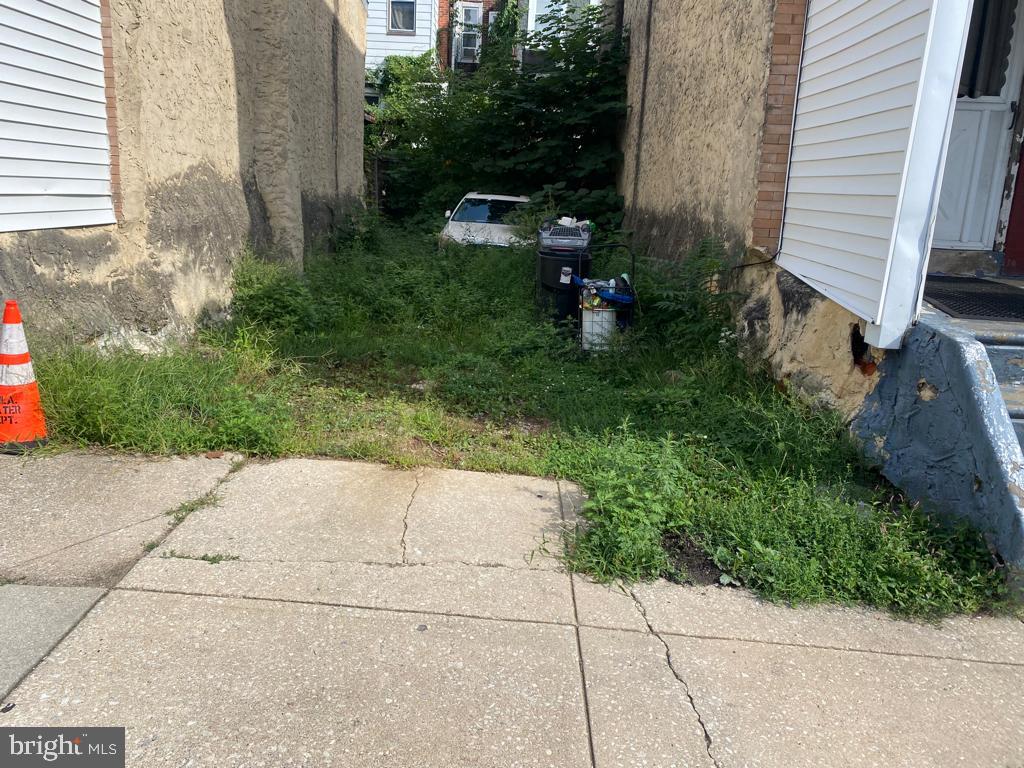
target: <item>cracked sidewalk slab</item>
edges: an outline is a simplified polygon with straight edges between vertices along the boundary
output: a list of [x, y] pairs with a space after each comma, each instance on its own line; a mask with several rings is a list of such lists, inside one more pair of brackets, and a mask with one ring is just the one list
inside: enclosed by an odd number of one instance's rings
[[415, 502], [410, 508], [408, 531], [408, 561], [421, 563], [458, 562], [480, 565], [503, 565], [513, 568], [561, 569], [561, 562], [551, 554], [561, 554], [565, 529], [559, 485], [556, 481], [532, 477], [487, 474], [457, 470], [424, 470]]
[[[792, 607], [766, 602], [747, 590], [710, 586], [699, 587], [660, 581], [635, 585], [631, 591], [641, 603], [653, 629], [659, 633], [715, 639], [734, 639], [765, 643], [825, 648], [871, 653], [932, 657], [1002, 664], [1024, 665], [1024, 623], [1013, 617], [949, 617], [937, 625], [896, 619], [885, 613], [866, 609], [826, 605]], [[581, 576], [573, 576], [580, 623], [584, 625], [638, 631], [648, 629], [636, 612], [632, 595], [620, 586], [596, 584]]]
[[0, 587], [0, 701], [26, 676], [77, 623], [104, 593], [102, 588], [35, 586], [8, 584]]
[[706, 754], [711, 763], [717, 768], [719, 763], [714, 754], [712, 739], [702, 714], [687, 682], [683, 677], [673, 661], [671, 648], [665, 640], [651, 625], [644, 606], [636, 596], [635, 592], [630, 591], [630, 596], [633, 600], [636, 610], [643, 620], [647, 627], [649, 635], [657, 640], [664, 650], [664, 657], [666, 666], [681, 687], [689, 707], [697, 721], [704, 741]]
[[219, 551], [250, 561], [407, 563], [412, 564], [455, 563], [525, 569], [562, 570], [562, 563], [554, 556], [561, 553], [564, 528], [558, 484], [546, 479], [445, 470], [426, 469], [416, 472], [363, 463], [304, 459], [290, 459], [264, 464], [249, 464], [221, 488], [217, 505], [194, 513], [159, 547], [159, 556], [173, 551], [197, 555]]
[[422, 476], [422, 470], [416, 472], [415, 477], [415, 484], [406, 507], [403, 519], [403, 526], [401, 542], [402, 564], [408, 563], [408, 545], [407, 541], [408, 531], [408, 524], [410, 511], [416, 499], [417, 493], [420, 487], [420, 483]]
[[666, 633], [901, 655], [912, 655], [1007, 664], [1024, 664], [1024, 625], [1012, 617], [951, 617], [936, 625], [897, 619], [879, 611], [830, 605], [791, 607], [764, 601], [747, 590], [717, 587], [683, 587], [663, 581], [635, 586], [635, 590], [655, 631]]
[[653, 635], [582, 627], [580, 631], [580, 641], [585, 669], [595, 757], [598, 766], [648, 766], [660, 768], [713, 768], [714, 763], [707, 753], [704, 730], [690, 704], [685, 690], [666, 663], [664, 645]]
[[816, 649], [664, 635], [676, 668], [697, 703], [713, 745], [713, 752], [721, 767], [755, 765], [761, 768], [819, 768], [824, 765], [901, 767], [970, 765], [997, 768], [1024, 764], [1024, 701], [1019, 694], [1024, 682], [1024, 669], [969, 662]]
[[625, 630], [645, 633], [649, 631], [649, 627], [637, 608], [630, 589], [618, 582], [607, 584], [596, 583], [585, 576], [573, 573], [574, 592], [579, 623], [583, 626]]
[[[294, 601], [500, 619], [574, 624], [571, 583], [555, 558], [532, 556], [548, 534], [562, 526], [558, 485], [549, 480], [442, 470], [406, 471], [353, 462], [294, 459], [264, 464], [249, 464], [220, 489], [218, 504], [194, 513], [120, 583], [127, 589]], [[179, 557], [198, 558], [216, 552], [232, 559], [215, 565]], [[551, 544], [561, 548], [561, 538]]]
[[574, 628], [259, 601], [130, 592], [115, 589], [10, 696], [17, 706], [3, 717], [3, 725], [118, 725], [127, 727], [127, 764], [153, 766], [207, 765], [228, 768], [259, 765], [450, 768], [454, 765], [589, 768], [590, 759]]
[[0, 457], [0, 497], [5, 501], [0, 517], [0, 579], [55, 585], [109, 586], [117, 581], [143, 553], [145, 543], [161, 538], [172, 526], [167, 512], [212, 490], [230, 471], [232, 457], [155, 458], [83, 452]]
[[167, 538], [155, 554], [167, 554], [172, 550], [197, 556], [206, 553], [226, 553], [245, 560], [386, 562], [401, 563], [405, 513], [417, 481], [414, 473], [363, 463], [307, 459], [290, 459], [266, 463], [249, 463], [221, 487], [217, 504], [193, 513]]

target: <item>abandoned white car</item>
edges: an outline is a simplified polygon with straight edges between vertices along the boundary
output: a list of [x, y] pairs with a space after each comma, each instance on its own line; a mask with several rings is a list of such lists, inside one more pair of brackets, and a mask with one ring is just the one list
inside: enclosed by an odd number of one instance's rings
[[529, 197], [486, 194], [473, 192], [466, 195], [454, 210], [446, 212], [447, 223], [440, 235], [441, 242], [453, 242], [469, 245], [489, 245], [505, 247], [522, 244], [521, 238], [516, 238], [516, 225], [509, 223], [509, 216], [518, 208], [529, 201]]

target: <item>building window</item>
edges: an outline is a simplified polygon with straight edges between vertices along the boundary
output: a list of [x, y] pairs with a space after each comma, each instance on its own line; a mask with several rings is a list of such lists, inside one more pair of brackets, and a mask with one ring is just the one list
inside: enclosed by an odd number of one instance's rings
[[413, 35], [416, 31], [416, 0], [389, 0], [388, 28], [390, 32], [394, 32]]
[[483, 8], [482, 3], [476, 3], [462, 2], [459, 8], [459, 63], [475, 63], [479, 61], [481, 40], [481, 30], [483, 18]]

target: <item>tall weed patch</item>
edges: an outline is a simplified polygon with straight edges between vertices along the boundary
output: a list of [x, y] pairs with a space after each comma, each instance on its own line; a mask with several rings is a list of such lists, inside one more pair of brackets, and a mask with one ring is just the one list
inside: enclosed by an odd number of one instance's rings
[[[773, 601], [866, 603], [906, 615], [927, 616], [991, 609], [1004, 603], [1003, 575], [976, 530], [945, 527], [918, 509], [891, 502], [892, 490], [863, 466], [841, 420], [779, 391], [768, 377], [746, 369], [733, 348], [724, 293], [722, 253], [708, 243], [685, 265], [640, 262], [642, 312], [639, 323], [603, 354], [584, 355], [571, 335], [544, 320], [534, 307], [534, 256], [529, 250], [439, 247], [435, 238], [368, 220], [337, 237], [334, 252], [310, 260], [304, 275], [248, 258], [238, 266], [232, 324], [159, 357], [66, 348], [39, 355], [38, 366], [53, 434], [58, 441], [166, 453], [229, 449], [262, 455], [317, 454], [388, 462], [399, 466], [430, 465], [553, 476], [579, 482], [589, 495], [580, 531], [568, 543], [568, 565], [600, 579], [688, 578], [675, 548], [680, 541], [722, 572], [724, 582], [745, 584]], [[600, 255], [595, 274], [617, 274], [621, 266], [610, 252]]]
[[152, 357], [128, 350], [100, 352], [71, 345], [46, 350], [35, 359], [53, 439], [64, 443], [104, 445], [118, 449], [159, 453], [190, 453], [208, 450], [235, 450], [257, 455], [280, 454], [294, 424], [291, 402], [299, 383], [299, 372], [292, 363], [275, 361], [264, 341], [242, 330], [230, 339], [211, 339], [215, 344], [198, 343]]

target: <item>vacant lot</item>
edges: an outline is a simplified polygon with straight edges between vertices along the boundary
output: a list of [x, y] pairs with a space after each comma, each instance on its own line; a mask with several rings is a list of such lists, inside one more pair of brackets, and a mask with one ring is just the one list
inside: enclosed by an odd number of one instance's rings
[[[370, 224], [342, 238], [328, 255], [311, 261], [304, 278], [252, 259], [239, 264], [232, 324], [206, 331], [193, 343], [155, 358], [53, 346], [36, 357], [52, 431], [59, 442], [163, 453], [232, 449], [259, 455], [311, 454], [561, 477], [581, 483], [590, 495], [585, 532], [569, 545], [570, 565], [601, 578], [645, 579], [662, 574], [742, 583], [776, 600], [857, 602], [924, 617], [991, 609], [1003, 603], [1002, 575], [976, 531], [945, 529], [903, 504], [860, 463], [843, 427], [832, 414], [809, 409], [739, 362], [722, 305], [700, 287], [715, 261], [705, 252], [678, 269], [641, 265], [640, 286], [645, 308], [638, 326], [607, 353], [584, 357], [571, 337], [539, 318], [533, 304], [534, 259], [529, 251], [439, 249], [430, 236]], [[596, 273], [612, 276], [624, 267], [623, 257], [605, 256]]]

